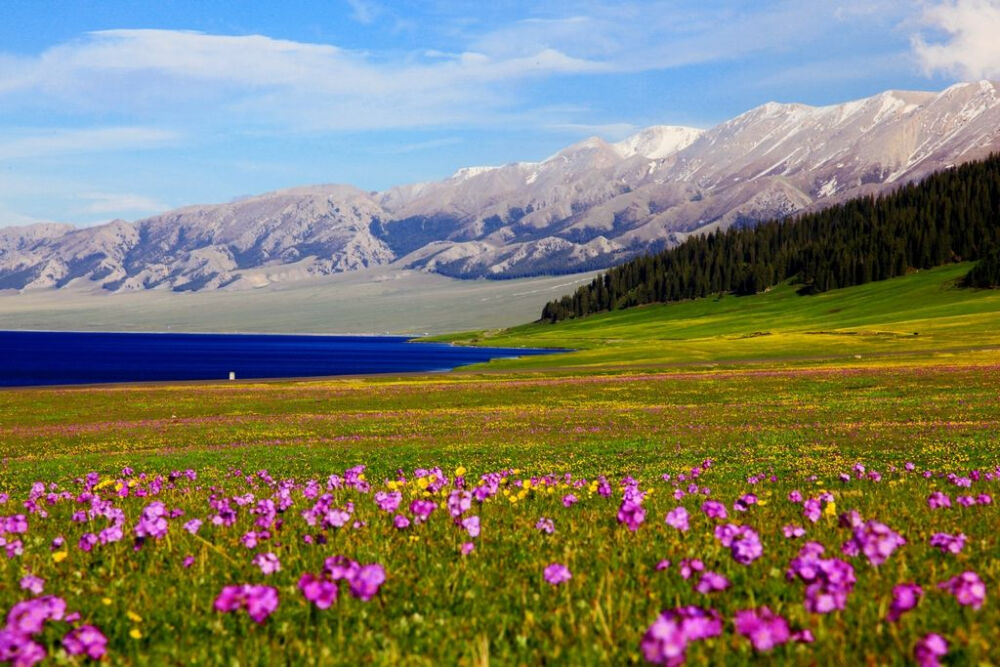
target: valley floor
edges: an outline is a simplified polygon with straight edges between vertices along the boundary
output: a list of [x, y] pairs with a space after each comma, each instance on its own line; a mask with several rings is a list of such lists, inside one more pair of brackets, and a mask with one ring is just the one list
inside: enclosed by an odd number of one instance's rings
[[[29, 573], [103, 634], [111, 662], [469, 664], [618, 664], [663, 658], [677, 647], [691, 664], [744, 664], [763, 657], [794, 664], [905, 664], [933, 632], [947, 641], [948, 659], [965, 665], [1000, 661], [994, 630], [1000, 626], [1000, 498], [1000, 310], [993, 292], [953, 292], [959, 266], [897, 281], [877, 284], [797, 301], [790, 289], [747, 299], [660, 306], [546, 327], [465, 336], [461, 340], [576, 346], [574, 355], [495, 363], [450, 374], [279, 382], [37, 389], [0, 392], [1, 515], [27, 514], [25, 529], [7, 523], [8, 558], [0, 559], [0, 610], [36, 596], [19, 583]], [[54, 656], [69, 625], [53, 618], [32, 641]], [[705, 633], [671, 633], [680, 614], [701, 614]], [[779, 639], [769, 648], [752, 629], [763, 618]], [[912, 611], [899, 599], [902, 583], [921, 587]], [[268, 589], [242, 589], [233, 612], [224, 587], [248, 584]], [[318, 581], [334, 601], [323, 604], [304, 582]]]

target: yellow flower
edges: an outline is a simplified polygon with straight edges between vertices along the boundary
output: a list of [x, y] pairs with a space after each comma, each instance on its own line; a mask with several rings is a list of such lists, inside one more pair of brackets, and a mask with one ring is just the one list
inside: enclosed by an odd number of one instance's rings
[[836, 516], [836, 503], [831, 501], [825, 506], [823, 511], [824, 515], [831, 517]]
[[101, 601], [105, 606], [108, 606], [112, 604], [112, 599], [107, 597], [103, 597]]
[[457, 478], [463, 476], [467, 473], [467, 469], [463, 466], [459, 466], [455, 469], [454, 474]]
[[142, 617], [133, 611], [130, 610], [126, 612], [126, 616], [135, 623], [139, 623], [143, 621]]
[[52, 553], [51, 556], [55, 563], [59, 563], [66, 559], [68, 555], [68, 551], [58, 551]]
[[425, 489], [429, 486], [429, 481], [427, 477], [422, 477], [417, 479], [417, 484], [421, 489]]
[[140, 639], [143, 635], [141, 631], [138, 627], [134, 627], [130, 630], [129, 635], [134, 639]]

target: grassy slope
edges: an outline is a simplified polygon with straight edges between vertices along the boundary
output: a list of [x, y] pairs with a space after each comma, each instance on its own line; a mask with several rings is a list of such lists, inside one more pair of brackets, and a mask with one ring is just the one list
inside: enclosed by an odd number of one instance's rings
[[554, 366], [645, 365], [778, 359], [794, 360], [879, 354], [953, 353], [1000, 345], [1000, 291], [958, 289], [954, 283], [969, 270], [970, 264], [960, 264], [912, 274], [906, 277], [805, 297], [797, 295], [793, 286], [785, 285], [753, 297], [728, 296], [617, 311], [552, 325], [534, 323], [502, 331], [454, 335], [443, 339], [464, 343], [512, 346], [569, 347], [579, 351], [569, 355], [492, 362], [494, 368], [537, 368]]

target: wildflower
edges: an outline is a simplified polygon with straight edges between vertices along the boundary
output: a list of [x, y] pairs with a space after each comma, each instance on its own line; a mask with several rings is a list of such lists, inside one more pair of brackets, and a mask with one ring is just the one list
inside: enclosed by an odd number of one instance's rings
[[951, 508], [951, 500], [949, 496], [939, 491], [934, 491], [927, 497], [927, 502], [929, 509], [947, 508]]
[[708, 594], [714, 592], [722, 591], [728, 588], [731, 584], [729, 580], [723, 575], [711, 571], [707, 571], [703, 573], [694, 587], [694, 591], [704, 594]]
[[402, 499], [402, 494], [398, 491], [379, 491], [374, 494], [374, 501], [379, 509], [386, 512], [395, 512], [401, 503]]
[[755, 651], [766, 652], [777, 646], [788, 642], [792, 637], [787, 621], [781, 616], [773, 613], [768, 607], [764, 606], [757, 610], [747, 610], [737, 611], [735, 615], [735, 627], [737, 632], [749, 639]]
[[566, 494], [562, 499], [562, 503], [566, 508], [570, 507], [578, 502], [577, 497], [573, 494]]
[[739, 526], [735, 524], [718, 525], [715, 530], [715, 536], [725, 547], [730, 548], [733, 559], [746, 566], [760, 557], [763, 552], [762, 545], [756, 532], [747, 526]]
[[20, 580], [19, 585], [22, 590], [27, 590], [36, 595], [42, 594], [44, 588], [45, 580], [39, 577], [30, 574], [25, 576]]
[[920, 639], [915, 646], [913, 652], [914, 658], [921, 667], [938, 667], [940, 664], [939, 659], [947, 654], [948, 650], [948, 643], [941, 635], [934, 633], [929, 633]]
[[310, 602], [320, 609], [327, 609], [336, 601], [338, 593], [337, 584], [333, 581], [319, 578], [310, 573], [305, 573], [299, 578], [298, 586], [304, 597]]
[[791, 561], [787, 576], [790, 579], [798, 578], [807, 584], [804, 605], [809, 612], [824, 614], [836, 610], [842, 610], [846, 603], [847, 595], [851, 592], [856, 581], [853, 568], [850, 564], [838, 559], [824, 559], [820, 557], [824, 552], [824, 546], [815, 542], [807, 542], [800, 550], [798, 556]]
[[905, 583], [893, 587], [893, 598], [887, 618], [891, 622], [895, 622], [905, 613], [913, 609], [918, 603], [920, 598], [923, 594], [923, 590], [919, 585], [912, 583]]
[[474, 538], [480, 536], [480, 517], [476, 515], [472, 515], [461, 520], [461, 526], [465, 529], [469, 536]]
[[432, 501], [420, 499], [415, 499], [410, 506], [410, 511], [415, 517], [414, 521], [417, 523], [421, 523], [427, 520], [436, 507], [436, 504]]
[[224, 587], [214, 602], [214, 608], [221, 612], [232, 612], [244, 608], [252, 620], [261, 624], [277, 607], [279, 603], [278, 591], [274, 587], [259, 585], [243, 584], [245, 585], [233, 585]]
[[188, 532], [193, 535], [196, 535], [203, 523], [200, 519], [191, 519], [183, 525], [184, 530]]
[[447, 506], [452, 517], [458, 517], [471, 508], [472, 494], [466, 491], [460, 490], [456, 490], [451, 492], [447, 500]]
[[679, 531], [684, 532], [689, 530], [689, 515], [686, 509], [682, 506], [678, 506], [667, 513], [665, 521], [669, 526], [673, 527]]
[[182, 564], [184, 568], [190, 568], [194, 564], [195, 560], [192, 555], [188, 555], [183, 559]]
[[758, 503], [759, 499], [755, 494], [749, 493], [743, 495], [735, 501], [733, 507], [735, 511], [744, 512], [748, 511], [749, 507]]
[[935, 533], [929, 540], [929, 544], [940, 549], [942, 553], [948, 553], [957, 554], [961, 552], [965, 545], [967, 538], [962, 532], [957, 535], [953, 535], [945, 533]]
[[786, 538], [793, 539], [801, 537], [805, 535], [805, 529], [799, 525], [793, 524], [790, 524], [783, 526], [783, 533]]
[[545, 568], [544, 573], [544, 577], [547, 582], [552, 585], [557, 585], [567, 581], [573, 576], [570, 571], [565, 565], [558, 563], [552, 563]]
[[704, 570], [704, 563], [699, 559], [683, 559], [680, 563], [679, 568], [682, 578], [686, 580], [690, 578], [694, 572], [699, 572]]
[[618, 522], [626, 525], [630, 531], [636, 531], [643, 522], [645, 517], [645, 511], [640, 503], [625, 499], [621, 504], [618, 511], [617, 518]]
[[463, 556], [467, 555], [473, 551], [475, 547], [474, 543], [470, 542], [465, 542], [460, 546], [460, 551]]
[[136, 525], [134, 530], [137, 538], [141, 540], [150, 537], [158, 540], [167, 534], [168, 528], [166, 516], [166, 508], [162, 502], [156, 501], [146, 506], [141, 512], [140, 519]]
[[281, 570], [281, 566], [278, 556], [272, 552], [265, 553], [259, 553], [254, 557], [252, 561], [254, 565], [257, 565], [263, 574], [272, 574]]
[[959, 603], [977, 610], [982, 606], [986, 595], [986, 586], [977, 574], [972, 571], [967, 571], [937, 585], [942, 589], [946, 590], [953, 594]]
[[663, 559], [657, 562], [655, 567], [656, 571], [662, 571], [668, 569], [672, 563], [667, 559]]
[[535, 524], [535, 529], [546, 534], [553, 534], [555, 531], [554, 523], [553, 520], [545, 517], [541, 517]]
[[722, 635], [722, 623], [717, 611], [691, 606], [663, 611], [646, 631], [640, 643], [643, 656], [648, 662], [661, 665], [679, 665], [683, 663], [688, 643]]
[[701, 509], [706, 516], [711, 519], [726, 519], [728, 516], [725, 506], [721, 503], [717, 501], [707, 500], [702, 504]]
[[817, 523], [821, 516], [821, 507], [819, 499], [815, 498], [809, 498], [803, 502], [803, 516], [813, 523]]
[[107, 638], [99, 629], [92, 625], [83, 625], [69, 631], [62, 639], [62, 644], [68, 655], [84, 655], [93, 660], [98, 660], [106, 654]]
[[349, 580], [350, 591], [353, 596], [364, 601], [368, 601], [377, 594], [381, 586], [386, 580], [385, 570], [381, 564], [375, 563], [363, 566]]
[[881, 564], [899, 547], [906, 544], [906, 540], [886, 525], [875, 520], [870, 520], [855, 528], [852, 541], [859, 551], [867, 557], [871, 565], [876, 566]]
[[405, 529], [409, 527], [411, 522], [408, 518], [402, 515], [395, 515], [393, 522], [395, 527], [400, 530]]

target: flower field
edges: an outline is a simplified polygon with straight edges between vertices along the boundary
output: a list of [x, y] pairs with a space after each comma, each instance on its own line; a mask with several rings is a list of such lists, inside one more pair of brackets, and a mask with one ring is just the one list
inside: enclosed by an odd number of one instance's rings
[[980, 664], [1000, 661], [1000, 507], [1000, 364], [945, 365], [940, 361], [918, 365], [744, 368], [659, 372], [477, 374], [296, 383], [33, 390], [0, 393], [0, 659], [16, 664], [136, 663], [272, 664], [276, 663], [531, 664], [738, 664], [775, 661], [796, 664]]

